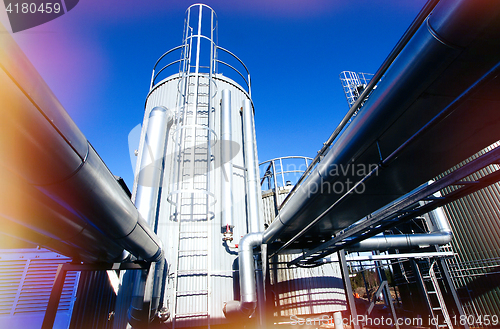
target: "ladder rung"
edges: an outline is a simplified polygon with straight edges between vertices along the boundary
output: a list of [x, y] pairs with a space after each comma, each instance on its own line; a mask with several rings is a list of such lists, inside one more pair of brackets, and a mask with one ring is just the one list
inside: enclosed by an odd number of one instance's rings
[[190, 239], [201, 239], [208, 238], [208, 235], [201, 235], [197, 236], [191, 235], [187, 235], [189, 236], [184, 236], [179, 238], [183, 240]]
[[441, 310], [441, 307], [433, 307], [435, 308], [431, 308], [434, 310]]
[[208, 271], [205, 269], [195, 269], [193, 270], [181, 270], [177, 271], [178, 276], [181, 275], [187, 275], [191, 274], [196, 275], [208, 275]]
[[196, 313], [192, 313], [176, 314], [175, 317], [176, 319], [179, 318], [195, 317], [204, 316], [208, 316], [208, 312], [200, 312]]
[[200, 290], [198, 291], [178, 291], [176, 292], [177, 296], [183, 296], [200, 295], [204, 295], [208, 294], [208, 290]]

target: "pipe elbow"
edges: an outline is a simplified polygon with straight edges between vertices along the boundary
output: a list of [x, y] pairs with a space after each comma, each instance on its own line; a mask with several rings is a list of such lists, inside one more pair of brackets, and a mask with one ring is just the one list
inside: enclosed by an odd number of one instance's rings
[[257, 304], [257, 298], [255, 276], [255, 270], [253, 254], [253, 250], [262, 244], [263, 238], [263, 233], [251, 233], [244, 236], [240, 241], [238, 249], [239, 260], [240, 296], [240, 301], [235, 300], [226, 303], [223, 308], [223, 312], [226, 318], [231, 320], [248, 319], [255, 311]]
[[440, 233], [442, 242], [438, 244], [440, 245], [444, 245], [450, 243], [453, 238], [453, 234], [451, 230], [446, 230], [448, 231], [443, 231]]
[[240, 240], [239, 247], [238, 246], [239, 253], [242, 253], [252, 251], [252, 254], [254, 248], [261, 245], [263, 240], [263, 234], [259, 232], [257, 233], [250, 233], [246, 235]]
[[224, 314], [227, 319], [231, 320], [248, 319], [254, 312], [256, 308], [256, 302], [248, 302], [244, 303], [240, 301], [234, 300], [228, 302], [224, 304], [223, 311]]

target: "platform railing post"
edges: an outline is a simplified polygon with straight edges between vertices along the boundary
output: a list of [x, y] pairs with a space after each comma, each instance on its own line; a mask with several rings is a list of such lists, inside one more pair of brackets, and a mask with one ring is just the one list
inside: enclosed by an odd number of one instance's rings
[[67, 272], [65, 268], [65, 264], [60, 264], [57, 269], [47, 308], [42, 325], [42, 329], [52, 329], [54, 324], [60, 299], [64, 284]]

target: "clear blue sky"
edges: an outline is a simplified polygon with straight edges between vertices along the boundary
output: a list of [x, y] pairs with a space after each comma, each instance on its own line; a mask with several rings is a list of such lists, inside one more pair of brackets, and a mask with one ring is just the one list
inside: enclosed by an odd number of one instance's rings
[[[252, 76], [252, 91], [256, 112], [256, 128], [260, 162], [279, 156], [295, 155], [314, 156], [348, 109], [338, 76], [341, 71], [346, 70], [374, 73], [378, 68], [423, 6], [426, 0], [265, 0], [243, 1], [216, 0], [204, 2], [216, 10], [219, 20], [219, 45], [233, 52], [245, 62]], [[114, 174], [123, 177], [131, 189], [133, 181], [133, 173], [129, 158], [127, 135], [142, 120], [152, 67], [160, 55], [181, 43], [184, 14], [191, 1], [127, 0], [80, 0], [77, 6], [65, 15], [43, 25], [14, 34], [16, 40], [71, 116]], [[6, 26], [7, 19], [2, 1], [0, 5], [0, 21]]]

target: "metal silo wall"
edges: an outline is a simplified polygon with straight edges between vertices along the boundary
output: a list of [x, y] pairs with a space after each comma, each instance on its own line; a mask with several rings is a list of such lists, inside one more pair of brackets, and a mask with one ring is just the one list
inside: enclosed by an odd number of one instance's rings
[[[336, 262], [335, 255], [331, 255], [334, 262], [313, 268], [288, 268], [286, 263], [301, 255], [301, 251], [289, 251], [273, 257], [270, 261], [269, 270], [269, 274], [272, 287], [271, 287], [275, 300], [275, 316], [289, 318], [294, 315], [299, 316], [328, 313], [346, 310], [346, 301], [345, 290], [339, 263]], [[263, 192], [263, 199], [264, 219], [266, 224], [270, 224], [275, 217], [276, 209], [275, 211], [274, 191], [270, 190]], [[281, 204], [293, 186], [286, 186], [288, 187], [278, 189], [278, 202]]]
[[[452, 243], [453, 251], [457, 253], [455, 258], [448, 260], [448, 264], [453, 281], [467, 315], [472, 316], [476, 319], [482, 319], [486, 315], [495, 315], [500, 317], [500, 199], [500, 182], [492, 185], [446, 205], [443, 208], [450, 222], [454, 236]], [[478, 179], [486, 174], [500, 169], [499, 165], [492, 165], [471, 176], [470, 180]], [[472, 159], [500, 145], [498, 141], [468, 160]], [[444, 194], [451, 192], [454, 188], [448, 188]], [[451, 168], [450, 172], [463, 164], [459, 164], [456, 168]]]
[[[174, 207], [167, 198], [173, 187], [175, 161], [173, 140], [176, 129], [175, 120], [167, 140], [164, 172], [159, 207], [158, 235], [163, 243], [165, 254], [168, 264], [168, 280], [165, 292], [165, 306], [172, 310], [174, 298], [177, 298], [177, 313], [195, 313], [207, 309], [211, 325], [227, 323], [222, 311], [224, 303], [239, 298], [235, 293], [235, 289], [238, 285], [237, 249], [233, 244], [238, 244], [241, 237], [248, 233], [247, 227], [246, 188], [245, 164], [243, 154], [242, 117], [240, 111], [244, 100], [249, 98], [248, 94], [237, 84], [232, 80], [221, 75], [216, 75], [213, 80], [216, 86], [216, 90], [212, 99], [212, 113], [213, 127], [217, 142], [212, 145], [214, 156], [210, 175], [210, 179], [215, 196], [215, 203], [213, 207], [213, 216], [209, 221], [210, 245], [205, 247], [208, 251], [209, 273], [209, 297], [191, 296], [183, 298], [177, 296], [177, 290], [188, 291], [200, 291], [200, 283], [193, 279], [188, 285], [175, 287], [174, 278], [178, 263], [178, 254], [179, 243], [188, 243], [184, 247], [205, 248], [197, 245], [195, 237], [189, 241], [180, 241], [179, 234], [179, 222], [173, 220]], [[233, 150], [233, 210], [234, 240], [231, 247], [224, 244], [222, 238], [221, 211], [221, 184], [223, 177], [220, 158], [216, 155], [220, 147], [219, 141], [221, 134], [221, 92], [224, 88], [231, 91], [231, 111]], [[150, 110], [157, 106], [164, 106], [173, 111], [177, 112], [179, 96], [178, 85], [180, 78], [177, 74], [165, 79], [152, 90], [147, 97], [144, 124], [146, 126]], [[207, 325], [201, 318], [193, 318], [184, 322], [176, 320], [175, 327], [181, 327]], [[207, 260], [202, 257], [193, 257], [188, 260], [190, 266], [194, 269], [207, 266]], [[145, 140], [144, 131], [140, 143], [140, 150]]]

